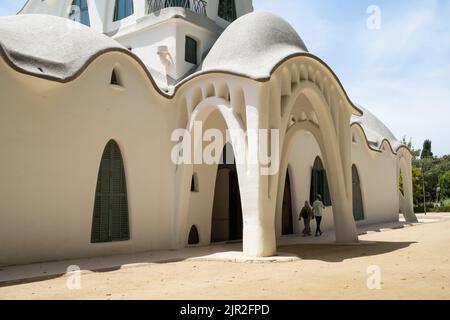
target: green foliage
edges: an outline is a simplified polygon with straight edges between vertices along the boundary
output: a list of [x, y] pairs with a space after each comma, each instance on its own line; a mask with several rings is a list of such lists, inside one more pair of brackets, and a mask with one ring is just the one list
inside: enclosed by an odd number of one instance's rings
[[424, 143], [421, 155], [421, 159], [426, 159], [433, 158], [432, 148], [432, 144], [431, 140], [426, 139]]
[[[450, 170], [450, 155], [446, 155], [441, 157], [434, 157], [431, 148], [432, 142], [429, 140], [425, 140], [422, 151], [414, 149], [411, 141], [407, 142], [405, 138], [403, 138], [403, 143], [410, 149], [413, 156], [412, 163], [413, 189], [414, 205], [423, 207], [424, 196], [423, 187], [425, 186], [426, 201], [434, 204], [437, 200], [437, 188], [439, 185], [441, 176], [446, 175]], [[448, 189], [442, 190], [443, 188], [441, 185], [441, 191], [440, 198], [450, 197]], [[445, 179], [444, 184], [447, 183]]]
[[419, 149], [415, 149], [412, 143], [412, 140], [406, 141], [406, 137], [403, 137], [402, 142], [403, 145], [407, 146], [407, 147], [411, 152], [412, 156], [413, 154], [413, 159], [417, 159], [419, 158], [421, 154], [421, 150]]
[[403, 196], [404, 194], [404, 181], [403, 172], [400, 172], [399, 181], [399, 191], [400, 191]]
[[424, 199], [420, 200], [419, 199], [424, 196], [423, 195], [423, 190], [422, 180], [423, 182], [422, 171], [418, 168], [414, 166], [412, 168], [413, 188], [413, 194], [414, 204], [417, 205]]
[[440, 195], [441, 199], [449, 199], [450, 197], [450, 170], [440, 176], [439, 181], [440, 186], [441, 190]]

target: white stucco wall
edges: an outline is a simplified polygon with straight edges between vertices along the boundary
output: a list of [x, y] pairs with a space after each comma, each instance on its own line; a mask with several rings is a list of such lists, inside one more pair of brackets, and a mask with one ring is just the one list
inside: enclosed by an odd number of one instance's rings
[[393, 221], [398, 221], [399, 207], [397, 177], [397, 160], [395, 155], [390, 151], [389, 146], [385, 144], [383, 153], [371, 150], [368, 147], [363, 133], [359, 126], [352, 126], [352, 133], [356, 142], [352, 142], [352, 161], [357, 167], [360, 179], [365, 219], [365, 220], [357, 223], [362, 224], [369, 224]]
[[[228, 195], [228, 176], [223, 172], [218, 172], [218, 165], [213, 165], [201, 164], [199, 165], [193, 165], [193, 172], [198, 176], [198, 192], [190, 192], [189, 199], [188, 224], [185, 232], [187, 236], [191, 226], [196, 225], [199, 232], [200, 245], [208, 245], [211, 241], [212, 216], [214, 211], [225, 218], [228, 216], [228, 202], [226, 198], [220, 199], [215, 199], [216, 193]], [[221, 131], [224, 137], [226, 137], [226, 125], [222, 117], [219, 112], [215, 111], [203, 123], [203, 128], [205, 131], [209, 129], [217, 129]], [[224, 236], [226, 235], [227, 230], [221, 226]], [[209, 144], [205, 142], [204, 148]]]
[[[136, 62], [121, 54], [111, 53], [102, 56], [75, 81], [65, 84], [47, 81], [16, 73], [0, 59], [0, 78], [2, 101], [0, 105], [0, 144], [2, 151], [0, 174], [0, 197], [1, 209], [0, 240], [1, 245], [0, 265], [131, 252], [173, 247], [173, 198], [174, 170], [170, 155], [170, 135], [174, 126], [174, 108], [154, 90]], [[121, 148], [127, 181], [131, 234], [131, 241], [103, 244], [90, 244], [90, 239], [95, 191], [101, 155], [109, 139], [115, 139]], [[109, 82], [113, 65], [117, 67], [125, 88], [111, 87]]]

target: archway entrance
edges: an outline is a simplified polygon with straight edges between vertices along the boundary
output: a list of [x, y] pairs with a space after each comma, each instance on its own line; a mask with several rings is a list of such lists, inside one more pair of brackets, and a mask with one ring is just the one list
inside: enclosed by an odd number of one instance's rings
[[282, 217], [282, 235], [290, 235], [294, 233], [293, 220], [292, 201], [291, 188], [291, 184], [289, 170], [286, 175], [285, 185], [283, 198]]
[[237, 170], [234, 158], [234, 152], [231, 144], [226, 144], [222, 153], [222, 160], [218, 167], [214, 198], [211, 232], [211, 243], [242, 240], [243, 236], [243, 221], [242, 208]]
[[355, 165], [353, 165], [352, 168], [352, 179], [353, 201], [353, 213], [355, 221], [360, 221], [364, 220], [364, 212], [362, 195], [359, 175], [357, 169]]

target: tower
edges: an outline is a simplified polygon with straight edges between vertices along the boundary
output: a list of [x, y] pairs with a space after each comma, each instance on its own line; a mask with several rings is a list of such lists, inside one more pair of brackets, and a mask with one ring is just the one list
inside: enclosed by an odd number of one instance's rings
[[116, 40], [139, 57], [146, 66], [159, 86], [163, 88], [167, 88], [175, 84], [196, 70], [209, 50], [226, 27], [239, 17], [253, 11], [252, 0], [108, 0], [29, 0], [19, 14], [35, 13], [55, 15], [75, 20], [97, 31], [105, 34]]

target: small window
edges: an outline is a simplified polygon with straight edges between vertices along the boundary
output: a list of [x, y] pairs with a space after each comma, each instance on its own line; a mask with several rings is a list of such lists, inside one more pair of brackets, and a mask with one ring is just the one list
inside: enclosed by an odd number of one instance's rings
[[118, 74], [116, 70], [114, 69], [112, 72], [111, 77], [111, 81], [110, 83], [111, 85], [122, 86], [122, 84]]
[[194, 173], [191, 180], [191, 192], [199, 192], [198, 177], [199, 176], [195, 173]]
[[185, 49], [185, 61], [196, 65], [197, 63], [197, 41], [190, 37], [186, 36]]
[[190, 231], [188, 241], [188, 245], [195, 245], [199, 244], [200, 241], [199, 236], [198, 230], [196, 226], [194, 226], [196, 225], [192, 226]]
[[230, 22], [232, 22], [237, 19], [237, 14], [236, 9], [235, 0], [220, 0], [219, 3], [218, 14], [221, 18]]
[[78, 22], [87, 26], [90, 26], [90, 20], [87, 0], [73, 0], [71, 8], [70, 7], [69, 19]]
[[134, 12], [133, 4], [133, 0], [116, 0], [115, 3], [114, 16], [113, 21], [118, 21], [123, 19], [133, 14]]

